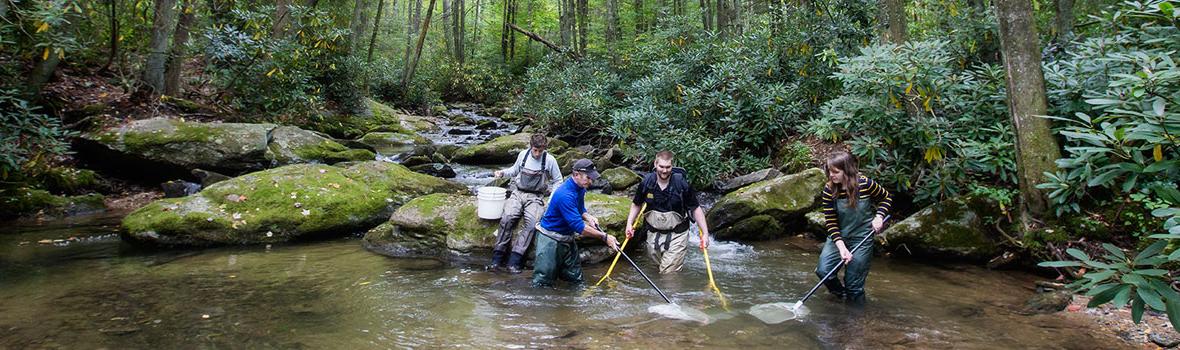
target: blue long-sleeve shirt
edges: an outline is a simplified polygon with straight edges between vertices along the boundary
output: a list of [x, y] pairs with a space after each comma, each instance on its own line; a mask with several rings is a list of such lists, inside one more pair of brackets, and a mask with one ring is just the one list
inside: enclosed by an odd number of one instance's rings
[[546, 230], [555, 233], [565, 235], [571, 235], [580, 234], [586, 227], [581, 215], [586, 212], [585, 205], [585, 198], [586, 190], [575, 183], [572, 177], [565, 180], [554, 192], [539, 225]]

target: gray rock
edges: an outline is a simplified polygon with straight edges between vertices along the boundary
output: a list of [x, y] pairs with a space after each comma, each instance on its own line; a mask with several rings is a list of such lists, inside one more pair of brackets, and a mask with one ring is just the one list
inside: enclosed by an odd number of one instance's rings
[[199, 180], [202, 188], [208, 187], [216, 183], [230, 179], [230, 177], [214, 172], [201, 169], [193, 169], [190, 173], [194, 176]]
[[1052, 291], [1054, 292], [1038, 293], [1031, 297], [1025, 304], [1023, 311], [1030, 313], [1044, 314], [1053, 313], [1063, 310], [1071, 303], [1073, 294], [1068, 291]]
[[437, 177], [446, 178], [453, 178], [457, 176], [456, 172], [447, 164], [439, 163], [430, 163], [408, 167], [413, 171]]
[[782, 174], [777, 170], [772, 168], [768, 168], [734, 178], [727, 181], [718, 181], [715, 185], [715, 189], [722, 193], [728, 193], [754, 183], [772, 179], [780, 176]]
[[[723, 196], [708, 212], [708, 221], [719, 239], [760, 239], [777, 237], [792, 233], [768, 226], [772, 221], [779, 227], [801, 227], [805, 214], [818, 206], [818, 197], [826, 180], [822, 171], [815, 167], [796, 174], [783, 176], [749, 185]], [[758, 222], [742, 224], [747, 220], [755, 220]]]
[[174, 180], [160, 184], [165, 198], [175, 198], [184, 197], [198, 192], [203, 187], [199, 184], [181, 180]]
[[899, 251], [926, 257], [962, 259], [981, 262], [986, 261], [1000, 253], [998, 241], [988, 229], [993, 221], [1000, 219], [1001, 215], [997, 204], [981, 196], [965, 196], [946, 200], [932, 205], [887, 228], [877, 239], [883, 243], [882, 247], [888, 251], [897, 251], [903, 244], [907, 249]]

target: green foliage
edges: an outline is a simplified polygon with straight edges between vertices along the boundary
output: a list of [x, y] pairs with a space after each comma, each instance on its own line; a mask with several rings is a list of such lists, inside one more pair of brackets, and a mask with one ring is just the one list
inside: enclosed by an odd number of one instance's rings
[[402, 67], [397, 67], [386, 61], [378, 61], [369, 65], [370, 90], [374, 97], [395, 107], [400, 107], [412, 110], [425, 111], [431, 106], [441, 103], [441, 96], [438, 91], [432, 88], [427, 74], [417, 74], [410, 82], [408, 87], [402, 84]]
[[833, 75], [843, 82], [844, 94], [823, 105], [823, 115], [807, 122], [803, 130], [817, 137], [832, 140], [846, 139], [852, 151], [862, 162], [862, 168], [876, 179], [906, 191], [913, 191], [918, 202], [928, 203], [967, 192], [971, 184], [982, 183], [999, 186], [1012, 186], [1015, 182], [1015, 161], [1013, 133], [1007, 121], [1003, 72], [998, 66], [982, 64], [966, 70], [958, 69], [946, 41], [908, 42], [904, 45], [881, 44], [862, 48], [860, 55], [841, 59], [838, 72]]
[[551, 55], [547, 60], [530, 69], [525, 79], [523, 95], [519, 99], [516, 107], [517, 113], [530, 114], [535, 117], [534, 122], [547, 128], [555, 134], [574, 134], [592, 136], [603, 131], [603, 126], [608, 125], [608, 111], [616, 103], [612, 93], [620, 83], [620, 77], [610, 71], [605, 61], [588, 61], [582, 62], [570, 61], [558, 55]]
[[20, 98], [18, 90], [0, 90], [0, 182], [15, 177], [33, 178], [49, 170], [54, 157], [70, 153], [67, 139], [77, 134], [64, 129], [59, 120], [39, 112], [39, 108]]
[[809, 146], [799, 141], [794, 141], [785, 145], [780, 151], [781, 169], [786, 173], [796, 173], [805, 170], [813, 165], [813, 157]]
[[267, 115], [306, 114], [320, 110], [326, 104], [321, 95], [326, 88], [330, 90], [327, 95], [347, 110], [361, 105], [355, 92], [345, 91], [350, 89], [358, 91], [359, 64], [347, 58], [348, 34], [347, 29], [337, 28], [325, 11], [299, 6], [292, 6], [289, 13], [290, 21], [302, 25], [297, 32], [287, 35], [271, 36], [274, 6], [261, 6], [254, 9], [235, 9], [229, 14], [233, 19], [229, 22], [241, 24], [209, 28], [205, 33], [206, 42], [205, 53], [209, 60], [206, 70], [211, 76], [215, 85], [230, 93], [229, 99], [234, 107], [246, 113]]
[[494, 105], [510, 96], [510, 80], [505, 72], [505, 68], [489, 64], [484, 61], [468, 61], [462, 64], [447, 59], [439, 68], [433, 78], [437, 81], [437, 87], [433, 90], [442, 92], [445, 99], [456, 101], [468, 101]]
[[[1164, 12], [1166, 2], [1152, 1], [1145, 3], [1127, 3], [1119, 10], [1104, 17], [1102, 23], [1113, 30], [1109, 37], [1089, 39], [1078, 44], [1065, 59], [1050, 65], [1046, 72], [1051, 92], [1060, 102], [1054, 104], [1055, 119], [1065, 124], [1060, 133], [1067, 140], [1065, 157], [1057, 161], [1060, 171], [1046, 175], [1048, 182], [1037, 187], [1047, 189], [1059, 215], [1070, 211], [1077, 212], [1092, 188], [1101, 188], [1119, 197], [1142, 193], [1161, 198], [1180, 198], [1175, 186], [1180, 180], [1180, 87], [1180, 67], [1176, 66], [1180, 47], [1180, 26], [1173, 14]], [[1172, 205], [1180, 205], [1180, 201], [1167, 200]]]

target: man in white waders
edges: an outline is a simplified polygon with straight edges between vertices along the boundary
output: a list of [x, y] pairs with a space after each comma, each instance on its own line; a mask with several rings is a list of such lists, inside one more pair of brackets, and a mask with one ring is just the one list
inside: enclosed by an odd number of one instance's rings
[[[513, 166], [493, 173], [495, 177], [507, 176], [514, 178], [515, 188], [505, 204], [493, 253], [490, 269], [497, 270], [502, 268], [507, 257], [507, 269], [511, 274], [520, 273], [524, 266], [524, 255], [532, 242], [534, 235], [535, 226], [543, 212], [546, 198], [561, 183], [562, 177], [556, 158], [547, 153], [548, 139], [545, 135], [537, 133], [530, 136], [530, 148], [520, 152]], [[523, 217], [519, 232], [514, 238], [513, 227]]]
[[659, 265], [659, 273], [664, 274], [678, 271], [682, 268], [688, 246], [690, 222], [688, 215], [697, 223], [701, 233], [701, 249], [706, 249], [709, 241], [709, 233], [704, 211], [700, 207], [694, 190], [688, 182], [682, 169], [674, 167], [674, 153], [666, 150], [657, 153], [654, 163], [654, 171], [646, 175], [636, 190], [627, 220], [626, 232], [628, 239], [634, 235], [633, 224], [641, 210], [641, 205], [646, 204], [646, 212], [644, 218], [644, 229], [647, 233], [646, 250], [650, 258]]

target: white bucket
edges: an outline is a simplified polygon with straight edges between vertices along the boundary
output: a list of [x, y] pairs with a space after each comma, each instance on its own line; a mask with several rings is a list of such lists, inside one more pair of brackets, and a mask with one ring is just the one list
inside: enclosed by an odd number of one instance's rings
[[477, 216], [482, 219], [494, 220], [501, 219], [507, 195], [507, 190], [503, 188], [492, 186], [484, 186], [477, 189]]

